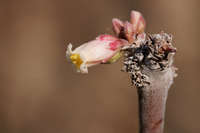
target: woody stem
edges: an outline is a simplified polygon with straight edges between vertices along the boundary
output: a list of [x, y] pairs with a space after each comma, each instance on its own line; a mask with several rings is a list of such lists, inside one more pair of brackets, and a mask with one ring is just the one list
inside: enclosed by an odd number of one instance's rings
[[140, 133], [163, 133], [164, 125], [165, 111], [166, 107], [166, 103], [168, 92], [169, 87], [171, 86], [174, 75], [174, 73], [173, 68], [169, 68], [164, 72], [150, 72], [150, 85], [145, 87], [139, 88], [137, 88], [138, 92], [139, 104], [139, 113]]

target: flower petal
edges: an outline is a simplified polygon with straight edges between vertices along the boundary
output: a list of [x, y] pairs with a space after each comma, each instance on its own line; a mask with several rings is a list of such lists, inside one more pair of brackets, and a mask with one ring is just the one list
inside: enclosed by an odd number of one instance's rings
[[145, 26], [145, 21], [141, 13], [137, 11], [133, 11], [135, 10], [131, 11], [130, 19], [131, 17], [130, 21], [133, 27], [134, 32], [136, 33], [140, 33], [144, 32]]
[[132, 24], [127, 21], [126, 21], [124, 25], [124, 30], [126, 38], [130, 43], [133, 43], [135, 39], [134, 32], [132, 25]]
[[113, 30], [118, 37], [119, 35], [122, 30], [124, 26], [123, 22], [120, 20], [116, 18], [113, 18], [112, 20]]

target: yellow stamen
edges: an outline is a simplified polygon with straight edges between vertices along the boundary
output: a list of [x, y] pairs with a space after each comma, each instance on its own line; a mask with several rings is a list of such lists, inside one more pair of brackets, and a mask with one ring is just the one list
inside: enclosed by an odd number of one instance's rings
[[71, 60], [73, 64], [75, 64], [77, 68], [81, 68], [80, 67], [83, 62], [79, 54], [72, 54], [70, 57]]
[[71, 61], [75, 64], [78, 62], [76, 61]]

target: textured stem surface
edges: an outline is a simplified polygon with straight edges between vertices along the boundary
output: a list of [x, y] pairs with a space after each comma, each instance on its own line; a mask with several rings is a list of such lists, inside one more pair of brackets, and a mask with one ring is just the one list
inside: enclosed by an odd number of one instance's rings
[[128, 47], [124, 47], [125, 53], [124, 66], [123, 70], [130, 73], [131, 78], [133, 83], [136, 87], [138, 91], [139, 105], [140, 133], [163, 133], [164, 125], [164, 120], [166, 104], [167, 97], [169, 89], [172, 83], [175, 76], [176, 76], [175, 72], [175, 68], [173, 66], [173, 57], [177, 49], [172, 45], [172, 35], [167, 34], [163, 32], [159, 34], [155, 34], [149, 35], [145, 38], [138, 35], [134, 44]]
[[151, 85], [140, 88], [137, 88], [138, 92], [139, 104], [139, 111], [140, 129], [140, 133], [163, 133], [164, 126], [164, 122], [166, 103], [167, 97], [169, 88], [172, 83], [174, 75], [174, 71], [173, 68], [169, 68], [163, 72], [159, 71], [160, 72], [148, 72], [149, 80], [150, 80], [150, 84]]

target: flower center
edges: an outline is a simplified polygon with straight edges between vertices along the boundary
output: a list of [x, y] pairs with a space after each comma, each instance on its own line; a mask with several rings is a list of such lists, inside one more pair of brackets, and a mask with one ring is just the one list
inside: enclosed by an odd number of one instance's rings
[[80, 67], [83, 62], [79, 54], [72, 54], [70, 57], [71, 60], [73, 64], [75, 64], [77, 68], [81, 68]]

